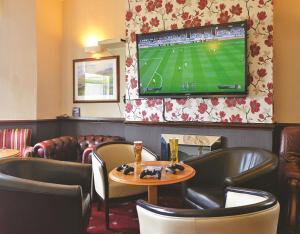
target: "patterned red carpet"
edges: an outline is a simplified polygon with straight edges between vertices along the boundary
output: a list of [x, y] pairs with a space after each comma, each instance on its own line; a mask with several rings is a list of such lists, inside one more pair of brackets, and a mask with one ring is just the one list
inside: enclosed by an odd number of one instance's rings
[[125, 203], [111, 204], [110, 209], [110, 229], [108, 230], [105, 229], [104, 214], [103, 210], [97, 211], [97, 207], [96, 204], [93, 204], [91, 216], [89, 224], [87, 231], [88, 234], [112, 234], [116, 233], [123, 234], [134, 234], [139, 233], [139, 227], [137, 215], [135, 202], [127, 202]]
[[[97, 211], [97, 207], [96, 204], [93, 204], [91, 216], [87, 231], [88, 234], [139, 234], [139, 227], [138, 218], [136, 210], [136, 201], [130, 201], [128, 202], [124, 202], [122, 203], [118, 202], [114, 203], [110, 203], [110, 229], [108, 230], [105, 229], [104, 210]], [[161, 206], [177, 208], [182, 208], [183, 204], [183, 200], [182, 200], [181, 196], [178, 196], [178, 191], [174, 191], [172, 192], [168, 191], [168, 193], [161, 192], [159, 198], [159, 203]], [[173, 195], [176, 194], [176, 196]], [[143, 198], [146, 199], [146, 197]]]

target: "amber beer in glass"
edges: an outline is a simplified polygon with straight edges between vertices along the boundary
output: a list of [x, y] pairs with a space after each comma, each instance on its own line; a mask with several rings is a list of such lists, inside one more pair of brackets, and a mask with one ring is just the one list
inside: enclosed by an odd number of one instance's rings
[[169, 139], [170, 153], [170, 159], [172, 164], [178, 163], [179, 159], [178, 158], [178, 138], [171, 138]]
[[143, 146], [143, 142], [141, 141], [134, 141], [134, 146], [135, 162], [138, 164], [140, 164], [142, 159], [141, 155]]

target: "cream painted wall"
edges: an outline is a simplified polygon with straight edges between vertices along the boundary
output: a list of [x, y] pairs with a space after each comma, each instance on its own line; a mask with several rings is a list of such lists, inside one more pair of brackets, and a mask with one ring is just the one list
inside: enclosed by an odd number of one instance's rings
[[36, 20], [37, 42], [37, 118], [40, 119], [54, 118], [61, 114], [61, 91], [62, 91], [60, 83], [61, 69], [62, 37], [62, 17], [63, 5], [62, 0], [36, 0]]
[[37, 96], [36, 89], [36, 72], [37, 68], [36, 47], [35, 9], [35, 0], [3, 0], [3, 6], [2, 15], [0, 21], [0, 92], [1, 96], [0, 101], [0, 105], [1, 109], [0, 114], [0, 119], [12, 119], [16, 120], [21, 119], [36, 119], [36, 100]]
[[276, 122], [293, 123], [300, 123], [300, 108], [299, 104], [300, 84], [300, 28], [300, 1], [290, 0], [275, 0], [274, 5], [274, 114]]
[[[64, 34], [63, 37], [62, 72], [61, 78], [62, 94], [62, 112], [71, 116], [72, 107], [77, 106], [81, 107], [81, 116], [94, 117], [122, 117], [123, 115], [119, 109], [125, 109], [121, 100], [119, 104], [120, 108], [117, 103], [104, 104], [100, 103], [86, 104], [73, 104], [73, 85], [72, 64], [72, 60], [82, 58], [91, 57], [91, 55], [84, 53], [84, 44], [87, 38], [94, 35], [100, 40], [115, 38], [125, 37], [125, 20], [124, 22], [127, 1], [123, 0], [64, 0], [63, 27]], [[121, 83], [120, 96], [124, 95], [125, 65], [125, 47], [111, 51], [113, 55], [120, 55], [120, 79]], [[101, 56], [112, 55], [108, 52], [105, 52]]]

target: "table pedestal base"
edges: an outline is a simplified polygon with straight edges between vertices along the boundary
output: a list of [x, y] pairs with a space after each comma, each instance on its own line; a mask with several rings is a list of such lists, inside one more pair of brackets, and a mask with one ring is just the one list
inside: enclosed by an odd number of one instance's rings
[[159, 204], [158, 203], [158, 197], [157, 186], [153, 185], [149, 185], [148, 188], [148, 203], [155, 205]]

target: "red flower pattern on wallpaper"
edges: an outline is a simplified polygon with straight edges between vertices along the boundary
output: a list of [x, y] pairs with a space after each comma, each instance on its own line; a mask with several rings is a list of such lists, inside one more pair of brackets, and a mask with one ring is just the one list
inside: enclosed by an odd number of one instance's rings
[[218, 98], [212, 98], [210, 99], [213, 106], [217, 106], [219, 103], [219, 102]]
[[191, 118], [188, 113], [182, 113], [181, 115], [181, 119], [184, 121], [190, 121]]
[[270, 47], [274, 46], [273, 45], [273, 36], [271, 35], [269, 35], [267, 39], [266, 41], [265, 39], [265, 44]]
[[168, 102], [165, 102], [165, 108], [166, 112], [169, 112], [173, 110], [173, 102], [172, 104], [169, 100]]
[[227, 115], [226, 114], [224, 111], [219, 111], [221, 112], [219, 114], [221, 118], [223, 118]]
[[238, 105], [242, 105], [246, 104], [246, 99], [244, 98], [237, 98], [236, 101]]
[[234, 115], [231, 115], [230, 120], [230, 122], [242, 122], [242, 117], [241, 119], [240, 114], [235, 114], [237, 115], [232, 114]]
[[205, 9], [205, 8], [207, 5], [207, 0], [200, 0], [198, 4], [198, 8], [201, 10]]
[[142, 100], [141, 99], [137, 99], [136, 101], [135, 99], [135, 104], [138, 106], [142, 105]]
[[133, 109], [133, 105], [131, 103], [127, 103], [125, 107], [125, 111], [128, 113], [130, 113]]
[[187, 99], [176, 99], [177, 104], [181, 105], [185, 105], [187, 101]]
[[135, 32], [131, 32], [130, 37], [131, 42], [135, 42], [136, 40], [136, 33]]
[[[125, 106], [125, 116], [127, 120], [136, 121], [164, 121], [164, 119], [171, 121], [203, 121], [226, 122], [248, 122], [252, 123], [261, 122], [267, 123], [272, 122], [273, 102], [273, 82], [272, 75], [273, 43], [273, 6], [272, 1], [260, 0], [243, 1], [235, 0], [223, 0], [219, 1], [205, 0], [128, 0], [129, 5], [125, 17], [127, 41], [126, 52], [126, 93], [128, 101]], [[231, 97], [202, 99], [203, 98], [175, 99], [167, 98], [164, 102], [160, 99], [153, 98], [147, 99], [138, 99], [138, 88], [136, 56], [136, 34], [182, 28], [196, 27], [202, 25], [206, 25], [238, 21], [247, 20], [248, 40], [248, 91], [249, 95], [244, 98], [235, 98]]]
[[172, 12], [173, 10], [173, 4], [170, 2], [169, 2], [165, 4], [166, 13], [168, 14]]
[[171, 27], [172, 30], [178, 29], [178, 28], [177, 24], [172, 24]]
[[137, 5], [135, 8], [136, 12], [139, 13], [142, 9], [141, 5]]
[[236, 4], [238, 5], [233, 5], [230, 10], [231, 13], [235, 15], [241, 15], [242, 11], [242, 6], [241, 8], [240, 4]]
[[191, 18], [190, 14], [187, 12], [183, 12], [181, 16], [181, 17], [183, 20], [187, 20]]
[[254, 23], [252, 19], [248, 18], [247, 21], [247, 28], [249, 31], [252, 27]]
[[150, 22], [151, 25], [155, 27], [158, 27], [159, 23], [159, 21], [157, 17], [153, 18], [152, 18]]
[[149, 1], [146, 7], [148, 10], [150, 12], [155, 10], [155, 5], [153, 1]]
[[267, 16], [266, 12], [262, 11], [263, 12], [259, 12], [257, 15], [258, 19], [261, 21], [265, 20], [267, 17]]
[[129, 67], [132, 65], [133, 61], [132, 57], [128, 57], [126, 60], [126, 66]]
[[225, 101], [225, 102], [227, 105], [227, 107], [235, 107], [236, 105], [236, 99], [234, 98], [227, 98]]
[[143, 33], [147, 33], [151, 30], [150, 29], [149, 23], [145, 23], [142, 25], [141, 32]]
[[220, 10], [223, 11], [226, 7], [227, 6], [223, 3], [222, 2], [219, 6]]
[[179, 4], [185, 4], [186, 0], [177, 0], [175, 1]]
[[228, 12], [229, 11], [224, 11], [226, 12], [221, 12], [219, 18], [218, 17], [218, 22], [221, 24], [225, 23], [229, 23], [228, 22], [230, 18], [230, 16]]
[[260, 111], [260, 102], [259, 104], [256, 100], [252, 100], [250, 103], [251, 111], [253, 113], [255, 113]]
[[131, 89], [135, 89], [137, 86], [138, 81], [135, 79], [131, 79], [130, 84], [131, 82]]
[[273, 93], [271, 92], [269, 92], [267, 96], [268, 97], [265, 97], [264, 101], [265, 99], [265, 101], [268, 105], [272, 105], [273, 101]]
[[156, 100], [152, 98], [150, 99], [148, 99], [147, 102], [148, 107], [154, 107], [156, 104]]
[[127, 11], [126, 16], [126, 20], [129, 21], [130, 21], [133, 15], [134, 14], [130, 11]]
[[159, 121], [159, 117], [157, 113], [153, 114], [151, 114], [150, 119], [152, 122], [158, 122]]
[[254, 57], [260, 54], [260, 46], [259, 46], [255, 43], [250, 45], [251, 56]]
[[198, 107], [198, 111], [199, 113], [204, 114], [206, 111], [208, 107], [206, 103], [200, 103]]
[[267, 74], [266, 69], [264, 68], [259, 69], [257, 71], [257, 75], [262, 78], [266, 76]]

